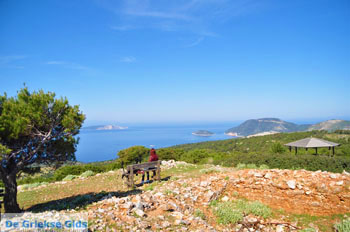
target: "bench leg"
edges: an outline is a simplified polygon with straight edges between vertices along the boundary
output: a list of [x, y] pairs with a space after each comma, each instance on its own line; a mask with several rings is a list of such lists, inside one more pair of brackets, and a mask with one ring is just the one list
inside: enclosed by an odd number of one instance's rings
[[129, 181], [130, 180], [129, 184], [130, 188], [132, 188], [133, 190], [134, 186], [134, 173], [132, 168], [130, 171]]
[[157, 180], [160, 181], [161, 180], [160, 175], [160, 161], [158, 161], [157, 166], [157, 171], [156, 172], [157, 176]]

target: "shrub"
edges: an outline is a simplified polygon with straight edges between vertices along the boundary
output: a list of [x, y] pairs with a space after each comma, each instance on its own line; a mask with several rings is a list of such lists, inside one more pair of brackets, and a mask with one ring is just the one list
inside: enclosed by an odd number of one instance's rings
[[205, 215], [200, 209], [196, 209], [194, 213], [194, 216], [197, 217], [201, 218], [202, 220], [206, 220], [206, 216]]
[[214, 213], [217, 217], [218, 223], [225, 224], [230, 224], [230, 223], [234, 224], [242, 220], [243, 219], [243, 215], [241, 211], [237, 210], [234, 208], [234, 204], [231, 202], [221, 202], [219, 203], [218, 203], [216, 208], [214, 211]]
[[160, 160], [179, 160], [180, 158], [184, 153], [185, 152], [181, 149], [166, 148], [162, 148], [157, 150], [157, 154]]
[[64, 179], [63, 177], [63, 181], [70, 181], [76, 178], [78, 176], [74, 175], [67, 175]]
[[240, 163], [238, 163], [236, 167], [238, 169], [245, 169], [246, 168], [246, 164]]
[[126, 149], [124, 149], [118, 152], [118, 160], [120, 163], [123, 162], [127, 165], [133, 163], [140, 158], [142, 160], [140, 160], [141, 162], [146, 161], [149, 155], [150, 150], [147, 148], [143, 146], [134, 146]]
[[68, 175], [75, 175], [79, 176], [85, 172], [87, 171], [91, 171], [94, 173], [99, 173], [106, 172], [112, 170], [117, 169], [121, 167], [120, 163], [116, 161], [112, 161], [114, 162], [102, 163], [94, 163], [79, 165], [69, 165], [63, 166], [56, 170], [53, 176], [53, 180], [59, 181], [61, 180]]
[[281, 143], [277, 142], [278, 143], [274, 143], [271, 147], [271, 152], [275, 154], [281, 154], [286, 152], [286, 149]]
[[263, 164], [259, 166], [259, 169], [263, 170], [266, 169], [270, 169], [268, 165], [264, 164]]
[[247, 214], [252, 214], [256, 216], [261, 216], [259, 217], [267, 218], [271, 216], [272, 214], [272, 213], [271, 209], [267, 206], [258, 201], [250, 202], [249, 202], [245, 200], [239, 200], [235, 202], [235, 204], [236, 208], [240, 210], [242, 213]]
[[343, 170], [350, 171], [350, 157], [336, 157], [338, 156], [332, 157], [321, 155], [309, 155], [279, 154], [263, 154], [249, 153], [244, 155], [238, 154], [232, 154], [230, 158], [228, 158], [224, 164], [226, 166], [239, 166], [240, 168], [244, 167], [243, 164], [245, 164], [247, 168], [252, 168], [255, 166], [249, 164], [253, 164], [257, 166], [266, 165], [270, 168], [285, 169], [294, 169], [292, 168], [305, 169], [311, 171], [316, 171], [318, 170], [341, 173]]
[[83, 177], [87, 177], [95, 175], [94, 174], [94, 172], [90, 170], [89, 170], [87, 171], [86, 171], [79, 176]]
[[257, 169], [257, 168], [256, 164], [247, 164], [246, 167], [248, 169]]
[[181, 156], [181, 160], [185, 161], [185, 162], [197, 164], [200, 163], [204, 163], [206, 159], [210, 157], [208, 150], [204, 149], [197, 149], [193, 150], [186, 152]]
[[346, 219], [341, 222], [334, 225], [334, 229], [335, 228], [337, 232], [350, 232], [350, 219]]
[[40, 183], [34, 183], [30, 184], [26, 184], [22, 185], [22, 189], [26, 190], [38, 187], [42, 184]]

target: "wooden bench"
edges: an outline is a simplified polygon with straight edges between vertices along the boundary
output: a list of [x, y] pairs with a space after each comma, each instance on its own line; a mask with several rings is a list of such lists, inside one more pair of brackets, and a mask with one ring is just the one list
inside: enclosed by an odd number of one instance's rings
[[126, 177], [127, 179], [126, 183], [129, 188], [134, 188], [134, 176], [136, 173], [137, 175], [139, 171], [147, 172], [152, 171], [156, 171], [156, 180], [160, 181], [160, 167], [161, 161], [155, 161], [151, 162], [143, 163], [138, 164], [128, 165], [125, 173], [124, 169], [123, 172], [123, 177]]

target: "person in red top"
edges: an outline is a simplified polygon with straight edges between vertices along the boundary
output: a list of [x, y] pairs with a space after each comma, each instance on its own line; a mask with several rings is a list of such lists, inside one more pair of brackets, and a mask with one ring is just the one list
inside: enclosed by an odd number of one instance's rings
[[[150, 153], [149, 162], [158, 161], [159, 158], [158, 157], [156, 153], [156, 151], [153, 147], [150, 151]], [[150, 182], [149, 179], [149, 171], [145, 171], [147, 175], [147, 181], [145, 183], [149, 183]], [[145, 174], [142, 175], [142, 180], [141, 184], [144, 184], [144, 181]], [[156, 174], [156, 171], [154, 170], [153, 169], [153, 175], [152, 177], [153, 179]]]

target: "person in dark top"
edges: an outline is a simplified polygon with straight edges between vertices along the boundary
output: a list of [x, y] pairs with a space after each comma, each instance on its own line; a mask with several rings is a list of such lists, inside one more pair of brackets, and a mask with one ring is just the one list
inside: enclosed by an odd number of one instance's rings
[[[156, 151], [153, 147], [150, 151], [150, 157], [148, 162], [158, 161], [158, 157], [156, 153]], [[145, 183], [144, 180], [145, 175], [144, 172], [142, 176], [142, 180], [141, 184], [147, 183], [151, 182], [149, 180], [149, 171], [145, 170], [145, 171], [147, 175], [147, 180]], [[156, 172], [154, 169], [153, 172], [152, 178], [154, 178], [155, 174], [156, 176]]]

